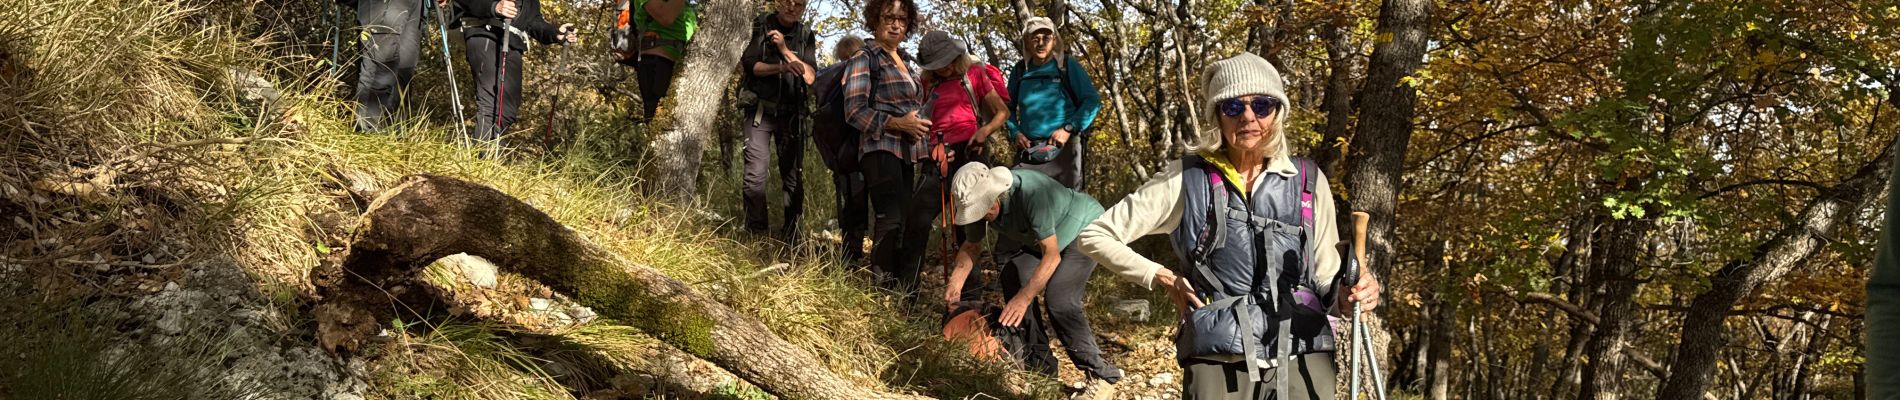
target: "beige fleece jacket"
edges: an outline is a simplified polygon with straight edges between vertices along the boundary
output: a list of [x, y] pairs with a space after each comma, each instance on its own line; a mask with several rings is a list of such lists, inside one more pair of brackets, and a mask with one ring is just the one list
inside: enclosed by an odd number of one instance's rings
[[[1121, 201], [1110, 208], [1081, 232], [1077, 240], [1081, 250], [1105, 268], [1145, 288], [1152, 289], [1153, 277], [1164, 266], [1134, 251], [1128, 244], [1143, 236], [1172, 233], [1179, 225], [1186, 206], [1181, 202], [1182, 162], [1175, 161]], [[1330, 293], [1333, 279], [1340, 267], [1334, 200], [1323, 172], [1316, 179], [1314, 214], [1315, 234], [1318, 238], [1316, 279], [1322, 287], [1314, 288], [1322, 295]], [[1297, 176], [1297, 168], [1288, 157], [1277, 157], [1267, 165], [1267, 171], [1289, 177]], [[1182, 275], [1187, 271], [1175, 269], [1176, 275]], [[1251, 193], [1259, 184], [1257, 179], [1253, 188], [1247, 188]]]

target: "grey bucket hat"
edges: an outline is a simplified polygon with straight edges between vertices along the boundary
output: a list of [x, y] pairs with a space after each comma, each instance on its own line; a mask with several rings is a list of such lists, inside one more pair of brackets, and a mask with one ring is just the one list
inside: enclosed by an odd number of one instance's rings
[[921, 40], [918, 46], [919, 52], [918, 60], [924, 70], [936, 70], [949, 66], [960, 57], [968, 54], [967, 45], [961, 40], [953, 38], [946, 32], [940, 30], [927, 33]]

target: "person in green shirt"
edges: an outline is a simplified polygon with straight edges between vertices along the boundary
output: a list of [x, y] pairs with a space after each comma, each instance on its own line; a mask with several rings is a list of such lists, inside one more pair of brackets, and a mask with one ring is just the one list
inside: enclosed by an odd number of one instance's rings
[[973, 162], [960, 167], [952, 177], [952, 196], [956, 212], [953, 222], [961, 227], [988, 220], [986, 227], [971, 230], [956, 255], [944, 298], [952, 306], [965, 298], [963, 289], [972, 284], [973, 259], [984, 250], [981, 241], [985, 229], [999, 235], [997, 254], [1000, 259], [1003, 295], [1008, 301], [999, 320], [1006, 334], [1018, 335], [1026, 343], [1023, 359], [1030, 368], [1053, 375], [1056, 368], [1036, 296], [1045, 294], [1049, 319], [1074, 365], [1088, 376], [1085, 398], [1112, 398], [1113, 385], [1123, 377], [1122, 371], [1103, 357], [1083, 308], [1087, 282], [1097, 262], [1082, 254], [1075, 241], [1081, 230], [1105, 211], [1098, 201], [1088, 195], [1067, 188], [1045, 174], [1032, 171], [1019, 171]]
[[662, 99], [668, 92], [679, 60], [683, 57], [684, 51], [697, 29], [696, 5], [690, 0], [629, 0], [634, 2], [633, 25], [639, 36], [638, 47], [640, 51], [635, 68], [643, 109], [643, 116], [649, 120], [653, 118]]

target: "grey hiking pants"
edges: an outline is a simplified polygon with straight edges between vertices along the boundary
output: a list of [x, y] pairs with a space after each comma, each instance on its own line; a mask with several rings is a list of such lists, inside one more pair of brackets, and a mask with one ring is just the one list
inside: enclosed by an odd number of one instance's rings
[[363, 132], [380, 131], [399, 115], [405, 92], [416, 71], [422, 36], [422, 17], [426, 0], [358, 0], [356, 9], [358, 25], [367, 32], [366, 39], [359, 42], [361, 57], [359, 61], [359, 74], [355, 92], [357, 107], [356, 130]]
[[1330, 352], [1303, 354], [1294, 366], [1298, 369], [1289, 372], [1294, 379], [1288, 386], [1288, 399], [1274, 399], [1275, 380], [1279, 374], [1273, 369], [1261, 369], [1262, 382], [1249, 382], [1245, 362], [1224, 363], [1197, 359], [1181, 360], [1184, 375], [1183, 400], [1335, 400], [1336, 369], [1334, 355]]
[[[1091, 376], [1113, 383], [1121, 379], [1124, 373], [1105, 359], [1097, 343], [1090, 323], [1083, 309], [1088, 280], [1097, 263], [1079, 250], [1079, 245], [1073, 243], [1060, 253], [1061, 259], [1045, 288], [1043, 299], [1033, 301], [1018, 328], [1000, 328], [1007, 334], [1021, 335], [1027, 348], [1024, 361], [1030, 369], [1054, 375], [1056, 368], [1045, 325], [1052, 325], [1072, 363], [1080, 370]], [[998, 257], [1007, 257], [1001, 268], [1000, 277], [1005, 302], [1014, 297], [1035, 275], [1042, 256], [1042, 250], [1031, 250], [1032, 247], [997, 248]]]
[[794, 233], [803, 210], [804, 196], [802, 180], [804, 145], [801, 116], [790, 114], [779, 116], [757, 115], [760, 111], [745, 112], [745, 123], [744, 172], [742, 190], [742, 199], [745, 215], [745, 227], [748, 231], [763, 232], [769, 229], [767, 185], [770, 174], [772, 153], [776, 151], [778, 160], [776, 164], [785, 198], [783, 213], [785, 231]]

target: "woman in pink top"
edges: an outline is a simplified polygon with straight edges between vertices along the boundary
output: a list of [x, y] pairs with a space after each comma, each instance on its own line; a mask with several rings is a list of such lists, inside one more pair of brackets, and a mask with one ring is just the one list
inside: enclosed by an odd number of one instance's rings
[[[920, 182], [906, 214], [903, 248], [899, 261], [906, 271], [919, 271], [934, 227], [951, 229], [939, 218], [944, 209], [946, 187], [950, 174], [969, 162], [988, 162], [985, 143], [991, 134], [1003, 130], [1008, 117], [1007, 90], [999, 70], [993, 66], [975, 63], [969, 55], [965, 43], [941, 31], [935, 31], [925, 34], [919, 44], [918, 61], [924, 71], [924, 87], [929, 89], [924, 118], [932, 121], [929, 139], [933, 150], [928, 157], [920, 157], [918, 164]], [[959, 228], [954, 243], [961, 243], [966, 236]], [[980, 110], [971, 100], [972, 96], [982, 100]], [[944, 144], [941, 157], [935, 151], [939, 143]]]

